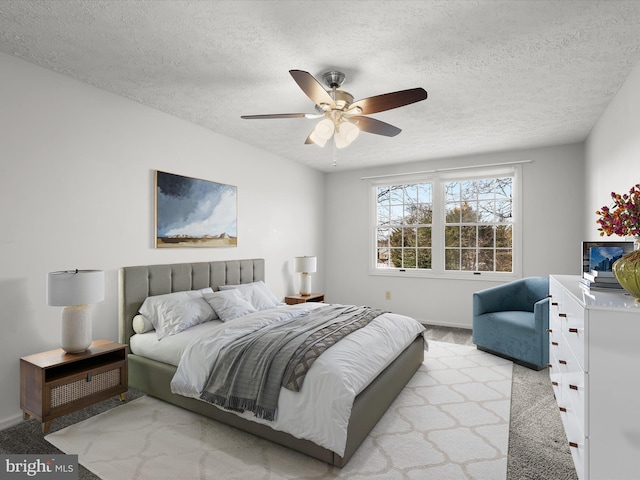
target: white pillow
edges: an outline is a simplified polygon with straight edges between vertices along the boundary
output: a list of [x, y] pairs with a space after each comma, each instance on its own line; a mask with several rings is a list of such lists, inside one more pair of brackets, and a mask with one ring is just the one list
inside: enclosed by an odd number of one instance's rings
[[218, 286], [219, 290], [223, 291], [224, 290], [237, 289], [247, 297], [257, 311], [275, 307], [281, 303], [277, 298], [270, 290], [263, 281], [258, 281], [250, 283], [237, 285], [228, 285]]
[[216, 313], [223, 322], [229, 321], [257, 311], [245, 296], [237, 289], [226, 290], [204, 294], [203, 297], [210, 306]]
[[177, 292], [149, 297], [145, 300], [140, 308], [139, 313], [148, 319], [155, 329], [159, 340], [167, 336], [176, 334], [193, 326], [216, 318], [215, 313], [202, 296], [204, 292], [212, 292], [211, 287], [200, 290]]
[[148, 332], [154, 330], [154, 328], [150, 320], [140, 314], [133, 317], [132, 326], [135, 333], [140, 334]]

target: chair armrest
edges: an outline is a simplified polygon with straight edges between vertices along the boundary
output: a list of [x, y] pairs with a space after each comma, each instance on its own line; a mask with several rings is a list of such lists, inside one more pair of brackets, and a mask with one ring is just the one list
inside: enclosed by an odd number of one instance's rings
[[548, 329], [549, 325], [549, 299], [548, 297], [538, 301], [534, 305], [534, 318], [535, 326], [536, 330], [544, 332]]

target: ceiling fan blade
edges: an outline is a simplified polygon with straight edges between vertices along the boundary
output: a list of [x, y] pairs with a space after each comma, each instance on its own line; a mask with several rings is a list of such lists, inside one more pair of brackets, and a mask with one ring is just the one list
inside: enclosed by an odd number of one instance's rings
[[305, 71], [297, 70], [290, 70], [289, 72], [298, 85], [309, 98], [317, 105], [325, 104], [334, 107], [335, 103], [333, 99], [325, 89], [312, 75]]
[[308, 114], [300, 113], [290, 113], [288, 114], [276, 114], [254, 115], [244, 115], [240, 117], [243, 119], [271, 119], [294, 118], [307, 118]]
[[360, 109], [362, 114], [369, 114], [376, 113], [400, 107], [427, 99], [427, 92], [422, 88], [414, 88], [412, 89], [404, 90], [370, 97], [356, 101], [350, 105], [349, 110], [353, 110], [356, 106]]
[[356, 126], [362, 131], [370, 133], [389, 137], [393, 137], [397, 135], [402, 131], [401, 129], [389, 124], [372, 118], [361, 116], [351, 116], [349, 120], [357, 120]]
[[311, 139], [311, 135], [313, 134], [314, 130], [312, 130], [306, 139], [304, 143], [307, 144], [314, 144], [314, 143]]

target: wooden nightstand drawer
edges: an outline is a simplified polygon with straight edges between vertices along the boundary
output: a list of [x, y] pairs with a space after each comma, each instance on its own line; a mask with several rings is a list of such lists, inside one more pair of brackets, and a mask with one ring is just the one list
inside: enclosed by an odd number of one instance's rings
[[57, 408], [92, 396], [101, 394], [112, 389], [121, 389], [122, 385], [123, 370], [125, 366], [125, 361], [120, 361], [116, 367], [110, 365], [86, 371], [82, 371], [69, 377], [60, 379], [47, 384], [51, 409], [52, 413]]

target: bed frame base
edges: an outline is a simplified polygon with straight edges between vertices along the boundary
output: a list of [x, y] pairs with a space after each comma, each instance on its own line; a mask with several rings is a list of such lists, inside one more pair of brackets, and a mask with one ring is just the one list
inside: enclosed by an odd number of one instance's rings
[[347, 443], [343, 457], [327, 449], [319, 446], [310, 441], [297, 438], [287, 433], [275, 430], [266, 425], [252, 422], [232, 413], [226, 412], [203, 401], [174, 394], [170, 390], [170, 383], [177, 369], [173, 366], [132, 354], [128, 356], [129, 372], [129, 386], [175, 405], [195, 412], [305, 454], [341, 468], [345, 465], [421, 364], [424, 357], [424, 341], [421, 335], [362, 392], [355, 399], [348, 428]]

